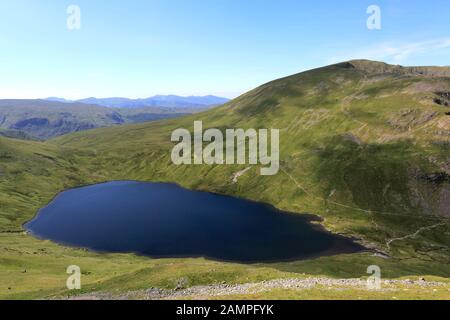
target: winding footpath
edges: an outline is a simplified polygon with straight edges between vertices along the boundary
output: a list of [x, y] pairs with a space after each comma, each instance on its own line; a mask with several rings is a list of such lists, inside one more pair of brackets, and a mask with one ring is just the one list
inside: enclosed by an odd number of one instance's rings
[[423, 227], [419, 229], [415, 232], [411, 234], [406, 235], [402, 237], [390, 239], [386, 244], [388, 249], [390, 250], [391, 248], [390, 246], [393, 242], [402, 240], [415, 238], [417, 236], [422, 232], [424, 231], [431, 230], [440, 226], [446, 225], [448, 223], [446, 222], [442, 222], [444, 223], [439, 223], [429, 226]]

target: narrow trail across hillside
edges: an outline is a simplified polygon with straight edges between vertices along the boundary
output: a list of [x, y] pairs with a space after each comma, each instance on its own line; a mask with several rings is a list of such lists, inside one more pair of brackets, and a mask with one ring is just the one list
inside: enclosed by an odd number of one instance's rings
[[411, 218], [418, 218], [428, 220], [435, 220], [446, 221], [450, 219], [434, 215], [413, 215], [415, 216], [388, 212], [362, 209], [362, 208], [352, 206], [343, 204], [338, 202], [314, 195], [310, 192], [304, 187], [289, 173], [285, 169], [281, 168], [279, 169], [288, 176], [295, 184], [298, 188], [302, 190], [305, 194], [314, 199], [325, 201], [332, 204], [343, 207], [363, 212], [371, 214], [375, 213], [378, 214], [396, 216], [401, 216]]
[[386, 242], [387, 247], [390, 251], [391, 247], [390, 246], [393, 242], [402, 240], [415, 238], [417, 236], [422, 232], [427, 230], [431, 230], [440, 226], [442, 226], [448, 224], [448, 222], [442, 222], [444, 223], [439, 223], [429, 226], [419, 228], [417, 231], [411, 234], [405, 235], [406, 236], [391, 239]]

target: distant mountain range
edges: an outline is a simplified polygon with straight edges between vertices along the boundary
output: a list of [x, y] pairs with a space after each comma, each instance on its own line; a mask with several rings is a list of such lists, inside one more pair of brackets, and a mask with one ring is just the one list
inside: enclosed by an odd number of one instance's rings
[[44, 140], [68, 133], [109, 126], [152, 121], [168, 118], [172, 118], [203, 111], [209, 108], [226, 103], [229, 99], [213, 96], [197, 96], [183, 97], [172, 95], [159, 95], [144, 99], [112, 98], [90, 98], [73, 101], [57, 97], [52, 97], [44, 99], [26, 100], [0, 100], [0, 136], [23, 139], [35, 139]]
[[186, 106], [181, 108], [159, 107], [149, 107], [115, 108], [77, 102], [58, 101], [53, 97], [51, 101], [45, 100], [0, 100], [0, 136], [23, 139], [34, 139], [45, 140], [50, 138], [68, 133], [103, 127], [133, 123], [139, 123], [177, 117], [202, 111], [208, 109], [208, 107], [192, 107]]
[[44, 100], [68, 103], [80, 103], [117, 108], [131, 108], [154, 107], [184, 108], [205, 107], [220, 105], [229, 101], [229, 99], [212, 95], [202, 96], [193, 96], [185, 97], [174, 95], [157, 95], [152, 97], [141, 99], [133, 99], [117, 97], [105, 98], [97, 98], [93, 97], [79, 100], [69, 100], [57, 97], [49, 97]]

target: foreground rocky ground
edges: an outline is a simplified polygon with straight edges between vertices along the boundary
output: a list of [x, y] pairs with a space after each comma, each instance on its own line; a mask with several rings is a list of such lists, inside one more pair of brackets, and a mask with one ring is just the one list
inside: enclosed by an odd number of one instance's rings
[[[358, 297], [352, 295], [356, 292], [375, 293], [374, 298], [385, 297], [396, 299], [396, 293], [406, 293], [411, 290], [415, 293], [411, 298], [415, 298], [418, 291], [425, 296], [428, 291], [430, 294], [429, 298], [446, 299], [450, 299], [450, 283], [435, 281], [428, 281], [423, 278], [416, 280], [409, 279], [397, 280], [382, 280], [380, 288], [376, 289], [369, 286], [367, 280], [359, 279], [340, 279], [316, 278], [294, 279], [281, 279], [252, 283], [233, 285], [224, 284], [208, 286], [196, 286], [188, 288], [180, 288], [173, 290], [165, 290], [156, 288], [152, 288], [145, 290], [133, 291], [121, 294], [103, 293], [98, 293], [86, 294], [70, 297], [67, 299], [80, 300], [137, 300], [186, 299], [244, 298], [242, 297], [259, 298], [258, 294], [270, 293], [270, 292], [283, 290], [292, 293], [312, 293], [312, 298], [314, 298], [314, 290], [329, 291], [333, 297], [333, 291], [341, 293], [335, 297], [345, 298], [345, 291], [349, 294], [347, 298], [352, 299], [357, 299]], [[432, 296], [438, 292], [438, 296]], [[282, 298], [282, 294], [277, 296]], [[179, 285], [182, 286], [182, 280]]]

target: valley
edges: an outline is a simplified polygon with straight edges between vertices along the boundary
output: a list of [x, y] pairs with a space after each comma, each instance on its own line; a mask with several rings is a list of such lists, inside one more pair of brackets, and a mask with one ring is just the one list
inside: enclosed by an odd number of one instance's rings
[[184, 106], [180, 103], [177, 107], [147, 106], [143, 106], [139, 105], [132, 108], [111, 107], [94, 104], [89, 104], [78, 102], [64, 102], [52, 100], [0, 100], [0, 135], [11, 137], [34, 140], [47, 140], [54, 137], [70, 133], [98, 128], [121, 125], [146, 122], [179, 117], [203, 111], [211, 107], [206, 105], [202, 106]]

